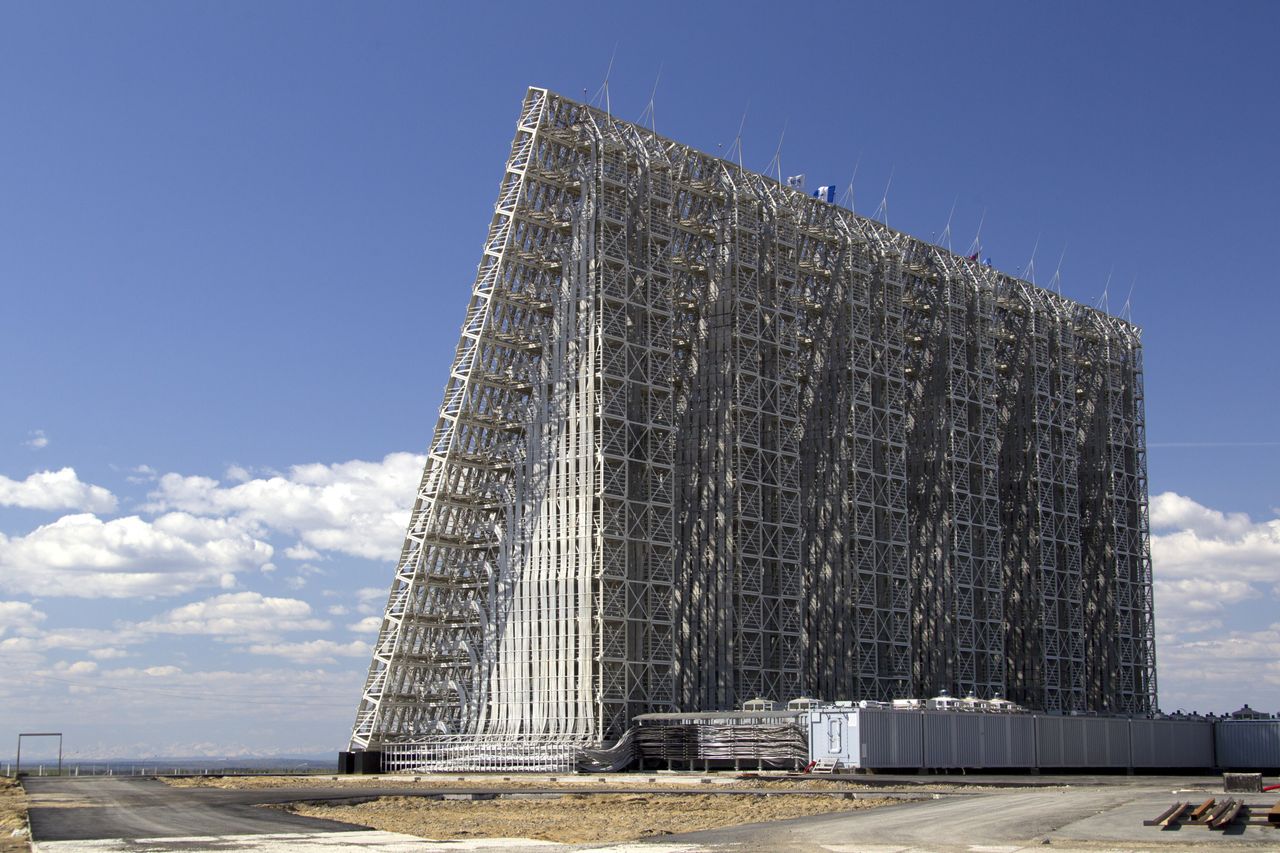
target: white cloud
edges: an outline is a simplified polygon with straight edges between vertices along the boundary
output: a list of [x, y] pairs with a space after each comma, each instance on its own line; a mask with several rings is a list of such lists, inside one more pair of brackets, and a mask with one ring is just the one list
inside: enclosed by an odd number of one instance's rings
[[290, 559], [303, 561], [312, 560], [318, 560], [322, 559], [322, 555], [313, 549], [300, 543], [284, 549], [284, 556]]
[[35, 609], [30, 603], [14, 601], [0, 601], [0, 637], [4, 637], [9, 631], [19, 634], [26, 635], [34, 632], [38, 624], [46, 619], [46, 614]]
[[113, 660], [128, 657], [129, 653], [121, 649], [110, 647], [90, 649], [88, 653], [91, 657], [97, 660]]
[[252, 640], [273, 637], [283, 632], [306, 630], [311, 631], [328, 629], [329, 624], [326, 620], [315, 618], [307, 602], [288, 598], [267, 597], [255, 592], [240, 592], [221, 595], [175, 608], [160, 616], [139, 624], [136, 628], [147, 633], [204, 635], [232, 639]]
[[1235, 536], [1248, 532], [1254, 524], [1246, 513], [1226, 513], [1206, 507], [1189, 498], [1173, 492], [1164, 492], [1152, 498], [1150, 504], [1150, 522], [1153, 530], [1169, 529], [1174, 530], [1188, 529], [1204, 535]]
[[[376, 462], [358, 460], [330, 465], [312, 464], [295, 466], [287, 472], [227, 486], [211, 478], [170, 473], [162, 476], [150, 497], [152, 511], [179, 510], [200, 515], [235, 519], [247, 529], [266, 528], [298, 537], [298, 547], [315, 552], [334, 551], [365, 558], [389, 560], [399, 555], [413, 497], [425, 458], [411, 453], [393, 453]], [[237, 476], [248, 473], [240, 469], [233, 472]]]
[[348, 643], [341, 643], [328, 640], [319, 639], [311, 641], [290, 643], [258, 644], [248, 647], [252, 654], [278, 656], [303, 664], [334, 664], [337, 657], [366, 658], [372, 653], [370, 644], [363, 641], [352, 641]]
[[382, 614], [385, 610], [385, 606], [388, 599], [389, 589], [381, 587], [365, 587], [357, 590], [355, 594], [356, 600], [356, 612], [367, 615]]
[[322, 569], [309, 563], [305, 563], [295, 568], [293, 576], [285, 579], [285, 584], [291, 589], [300, 590], [306, 586], [308, 579], [314, 576], [322, 576], [328, 574]]
[[48, 446], [49, 440], [44, 430], [38, 429], [28, 432], [28, 438], [24, 443], [25, 446], [32, 449], [42, 449]]
[[0, 506], [7, 506], [46, 510], [60, 510], [71, 509], [102, 513], [114, 512], [117, 506], [117, 498], [105, 488], [80, 481], [74, 469], [67, 467], [56, 471], [40, 471], [19, 482], [0, 474]]
[[[1160, 668], [1162, 703], [1166, 708], [1184, 707], [1195, 710], [1223, 712], [1234, 710], [1246, 702], [1259, 710], [1280, 711], [1280, 662], [1274, 651], [1280, 644], [1280, 622], [1260, 630], [1232, 630], [1223, 635], [1183, 642], [1168, 642], [1158, 648]], [[1175, 700], [1166, 702], [1165, 695]]]
[[381, 616], [369, 616], [347, 626], [350, 630], [357, 633], [374, 634], [380, 629], [383, 619]]
[[1166, 708], [1230, 711], [1247, 701], [1256, 707], [1280, 708], [1280, 666], [1273, 651], [1280, 642], [1280, 622], [1264, 630], [1248, 625], [1242, 614], [1253, 603], [1280, 596], [1280, 519], [1256, 521], [1244, 513], [1227, 513], [1204, 506], [1177, 493], [1167, 492], [1151, 498], [1152, 552], [1158, 634], [1157, 641], [1161, 703]]
[[148, 667], [142, 670], [142, 674], [152, 678], [164, 678], [174, 676], [179, 674], [183, 671], [178, 667], [170, 665], [165, 665], [161, 666], [154, 666]]
[[149, 482], [154, 482], [157, 477], [157, 472], [150, 465], [142, 464], [131, 469], [126, 479], [129, 483], [138, 484]]
[[62, 662], [55, 666], [56, 671], [72, 675], [87, 675], [96, 672], [98, 668], [98, 663], [91, 661], [84, 661], [82, 660], [69, 664]]
[[1280, 574], [1280, 519], [1254, 522], [1246, 513], [1226, 513], [1206, 507], [1186, 497], [1169, 491], [1151, 499], [1152, 550], [1157, 612], [1163, 631], [1191, 633], [1213, 627], [1212, 622], [1219, 621], [1229, 605], [1280, 593], [1273, 585]]
[[225, 474], [226, 478], [234, 482], [243, 483], [253, 479], [253, 475], [247, 468], [237, 465], [232, 465], [227, 468]]
[[115, 598], [182, 594], [203, 586], [234, 587], [236, 573], [260, 567], [271, 559], [273, 548], [225, 520], [201, 518], [175, 511], [150, 521], [134, 516], [104, 522], [91, 514], [67, 515], [24, 536], [9, 538], [0, 533], [0, 586], [34, 595]]
[[111, 629], [77, 628], [58, 628], [40, 632], [33, 635], [35, 647], [51, 650], [61, 650], [84, 651], [93, 654], [94, 650], [122, 646], [136, 645], [144, 639], [134, 628], [128, 625], [119, 625]]
[[1247, 600], [1257, 595], [1256, 589], [1248, 583], [1237, 580], [1222, 580], [1200, 578], [1157, 581], [1157, 587], [1162, 607], [1175, 609], [1178, 613], [1210, 614], [1222, 612], [1223, 606]]

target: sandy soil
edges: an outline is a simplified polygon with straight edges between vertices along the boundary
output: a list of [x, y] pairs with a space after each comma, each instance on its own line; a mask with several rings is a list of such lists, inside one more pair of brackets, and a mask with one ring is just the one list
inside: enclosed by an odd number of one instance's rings
[[437, 840], [476, 838], [530, 838], [566, 843], [618, 842], [734, 825], [869, 808], [889, 804], [889, 800], [851, 800], [838, 797], [731, 797], [684, 793], [656, 795], [617, 795], [587, 796], [570, 794], [554, 799], [467, 801], [439, 801], [416, 798], [391, 797], [356, 805], [295, 803], [284, 807], [299, 814], [330, 819]]
[[16, 780], [0, 776], [0, 851], [25, 851], [29, 849], [27, 837], [26, 797], [23, 790]]

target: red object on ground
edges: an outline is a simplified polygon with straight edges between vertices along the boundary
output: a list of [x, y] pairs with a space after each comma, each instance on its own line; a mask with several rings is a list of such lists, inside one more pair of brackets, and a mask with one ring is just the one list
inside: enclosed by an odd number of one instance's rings
[[1267, 792], [1271, 791], [1280, 790], [1280, 784], [1265, 786], [1262, 789], [1263, 792]]

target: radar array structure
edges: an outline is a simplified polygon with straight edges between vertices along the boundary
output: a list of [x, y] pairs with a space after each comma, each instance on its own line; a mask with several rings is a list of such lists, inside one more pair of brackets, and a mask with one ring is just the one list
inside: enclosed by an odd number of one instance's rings
[[730, 709], [751, 698], [893, 699], [952, 693], [1004, 697], [1045, 712], [1148, 713], [1156, 700], [1140, 329], [1133, 325], [546, 90], [533, 88], [524, 103], [351, 738], [353, 750], [412, 750], [425, 767], [560, 766], [582, 750], [613, 743], [641, 712]]

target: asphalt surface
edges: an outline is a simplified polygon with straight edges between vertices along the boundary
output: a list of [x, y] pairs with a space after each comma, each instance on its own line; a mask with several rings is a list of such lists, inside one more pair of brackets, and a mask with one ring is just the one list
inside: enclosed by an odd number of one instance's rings
[[[174, 787], [149, 777], [92, 777], [28, 777], [23, 781], [28, 794], [32, 837], [38, 842], [278, 834], [364, 831], [365, 827], [297, 815], [280, 809], [264, 809], [259, 806], [297, 802], [362, 802], [390, 796], [425, 797], [489, 797], [499, 794], [523, 796], [580, 792], [548, 786], [516, 789], [493, 781], [434, 788], [363, 784], [344, 787], [304, 786], [238, 790], [195, 787]], [[829, 796], [823, 793], [767, 790], [728, 790], [702, 785], [612, 785], [595, 791], [616, 794], [759, 796], [784, 794], [792, 796]], [[906, 798], [933, 796], [925, 792], [888, 795]], [[849, 797], [879, 797], [883, 794], [859, 791]]]
[[[1096, 851], [1267, 850], [1280, 850], [1280, 829], [1237, 826], [1223, 833], [1196, 826], [1168, 829], [1141, 826], [1174, 802], [1221, 797], [1221, 779], [1177, 777], [1051, 777], [1034, 780], [1043, 785], [1070, 786], [992, 790], [997, 778], [969, 778], [983, 787], [940, 796], [923, 792], [902, 795], [902, 805], [676, 835], [628, 844], [573, 846], [514, 839], [479, 839], [431, 842], [256, 806], [297, 801], [361, 801], [396, 795], [415, 796], [570, 793], [562, 788], [513, 789], [498, 779], [467, 778], [448, 788], [396, 787], [393, 776], [343, 787], [301, 787], [235, 790], [172, 787], [154, 779], [122, 777], [27, 778], [32, 833], [38, 849], [53, 853], [216, 850], [319, 851], [356, 848], [383, 851], [538, 851], [603, 850], [642, 853], [725, 853], [792, 850], [831, 853], [952, 853], [1010, 853], [1021, 850]], [[655, 787], [643, 775], [591, 787], [611, 793], [743, 793], [716, 789], [716, 784], [671, 784], [670, 776]], [[1273, 795], [1245, 795], [1247, 803], [1275, 802]], [[927, 784], [955, 784], [955, 778], [916, 779]], [[907, 779], [878, 777], [875, 781], [901, 785]], [[749, 794], [785, 793], [764, 788]], [[878, 796], [874, 789], [859, 796]]]
[[22, 781], [29, 797], [29, 816], [33, 838], [36, 842], [97, 839], [186, 837], [216, 835], [247, 835], [310, 832], [364, 831], [365, 827], [298, 816], [280, 809], [255, 808], [258, 803], [296, 801], [298, 794], [281, 799], [274, 796], [278, 791], [226, 791], [214, 789], [175, 788], [153, 779], [123, 777], [27, 778]]
[[[1084, 851], [1196, 851], [1208, 849], [1280, 850], [1280, 828], [1237, 825], [1223, 832], [1188, 826], [1174, 828], [1144, 827], [1141, 821], [1155, 817], [1176, 801], [1202, 801], [1211, 796], [1222, 798], [1221, 785], [1164, 788], [1139, 780], [1113, 786], [1086, 786], [1053, 790], [998, 791], [936, 800], [920, 800], [859, 812], [830, 814], [776, 822], [665, 836], [663, 842], [673, 844], [687, 843], [702, 851], [789, 850], [835, 853], [912, 853], [929, 850], [938, 853], [1010, 853], [1021, 850]], [[1275, 802], [1272, 794], [1233, 795], [1257, 804]]]

